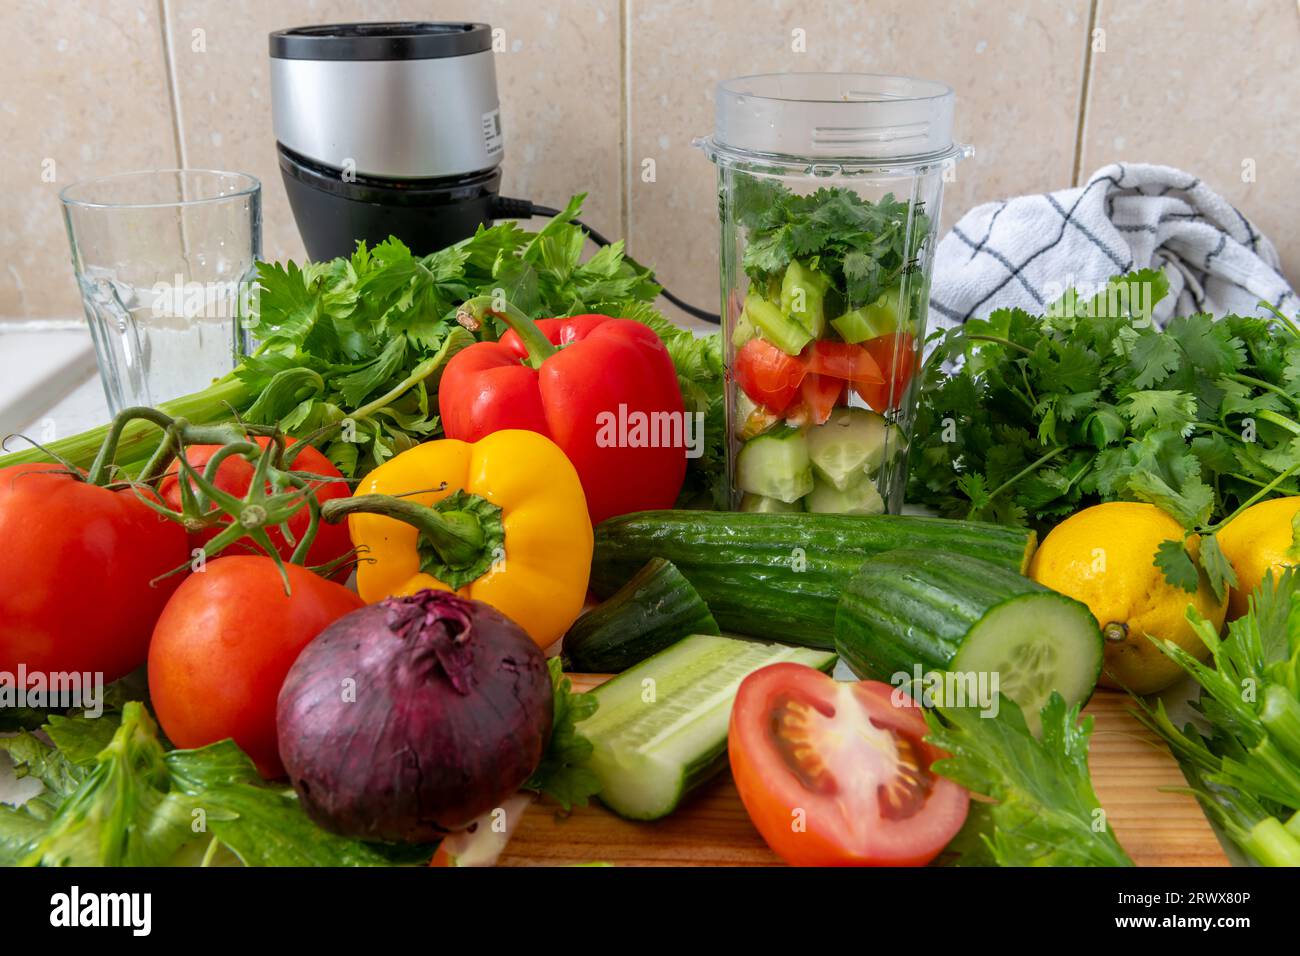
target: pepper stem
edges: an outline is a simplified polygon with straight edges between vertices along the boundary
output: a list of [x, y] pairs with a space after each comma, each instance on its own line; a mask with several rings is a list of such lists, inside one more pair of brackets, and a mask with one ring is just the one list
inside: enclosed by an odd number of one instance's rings
[[358, 513], [374, 514], [402, 521], [416, 528], [424, 539], [447, 565], [454, 567], [466, 567], [472, 564], [481, 556], [484, 545], [484, 535], [481, 523], [477, 516], [465, 511], [438, 512], [435, 508], [405, 499], [381, 494], [366, 494], [330, 500], [322, 504], [322, 518], [329, 523], [339, 523], [348, 515]]
[[465, 302], [457, 311], [457, 321], [472, 332], [480, 327], [485, 316], [490, 315], [499, 318], [518, 335], [527, 352], [527, 364], [534, 369], [539, 368], [545, 360], [555, 354], [558, 349], [541, 331], [534, 320], [504, 299], [493, 296], [479, 296]]

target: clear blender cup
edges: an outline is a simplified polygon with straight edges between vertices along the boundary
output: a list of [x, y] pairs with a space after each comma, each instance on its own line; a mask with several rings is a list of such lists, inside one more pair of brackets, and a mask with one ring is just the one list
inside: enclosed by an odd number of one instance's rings
[[897, 512], [902, 504], [925, 329], [930, 277], [945, 173], [972, 150], [951, 140], [953, 93], [941, 83], [905, 77], [857, 74], [770, 74], [727, 80], [717, 89], [715, 133], [696, 142], [717, 165], [721, 224], [721, 284], [727, 381], [728, 458], [733, 507], [745, 511], [859, 513]]

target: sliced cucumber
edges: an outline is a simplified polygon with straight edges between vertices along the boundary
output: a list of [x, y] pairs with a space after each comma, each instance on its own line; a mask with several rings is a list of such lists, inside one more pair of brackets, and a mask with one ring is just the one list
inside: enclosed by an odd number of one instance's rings
[[964, 674], [999, 674], [999, 691], [1020, 704], [1029, 727], [1037, 735], [1041, 720], [1041, 710], [1053, 690], [1059, 691], [1068, 704], [1081, 703], [1090, 697], [1100, 673], [1101, 645], [1093, 637], [1096, 621], [1076, 602], [1050, 591], [1044, 594], [1024, 594], [990, 610], [970, 631], [949, 669]]
[[800, 430], [786, 427], [751, 439], [741, 449], [737, 457], [736, 472], [737, 485], [744, 492], [778, 499], [786, 503], [794, 503], [814, 489], [814, 480], [806, 441]]
[[752, 322], [763, 338], [789, 355], [797, 355], [814, 336], [797, 320], [788, 316], [776, 305], [758, 296], [752, 294], [746, 298], [745, 310]]
[[876, 485], [872, 479], [863, 477], [855, 484], [844, 490], [839, 490], [827, 483], [815, 480], [814, 489], [804, 498], [803, 503], [806, 510], [813, 513], [830, 514], [875, 515], [884, 513], [885, 505]]
[[652, 559], [620, 589], [601, 604], [578, 618], [563, 638], [564, 670], [592, 673], [621, 672], [690, 634], [719, 634], [718, 625], [704, 602], [671, 562], [656, 557]]
[[789, 660], [830, 672], [837, 658], [832, 652], [749, 641], [725, 636], [693, 635], [654, 655], [592, 691], [600, 704], [596, 713], [578, 725], [578, 730], [594, 745], [590, 766], [600, 780], [600, 800], [621, 816], [642, 821], [660, 818], [675, 810], [685, 794], [725, 766], [728, 725], [732, 703], [741, 681], [758, 668]]
[[787, 503], [775, 498], [746, 493], [742, 498], [739, 511], [747, 513], [783, 513], [800, 512], [804, 510], [802, 502]]
[[877, 413], [859, 408], [837, 408], [823, 425], [810, 428], [806, 437], [811, 462], [817, 476], [838, 490], [843, 491], [856, 484], [864, 477], [874, 477], [884, 459], [891, 438], [896, 438], [885, 419]]
[[[1003, 567], [965, 555], [921, 550], [894, 550], [868, 558], [840, 597], [835, 624], [836, 647], [855, 676], [889, 681], [914, 676], [915, 670], [958, 674], [970, 705], [970, 694], [982, 689], [990, 699], [995, 675], [998, 690], [1019, 704], [1031, 729], [1038, 731], [1041, 710], [1052, 690], [1059, 691], [1069, 706], [1088, 699], [1101, 672], [1103, 642], [1097, 623], [1086, 606]], [[960, 707], [962, 701], [948, 701], [939, 693], [936, 702]]]

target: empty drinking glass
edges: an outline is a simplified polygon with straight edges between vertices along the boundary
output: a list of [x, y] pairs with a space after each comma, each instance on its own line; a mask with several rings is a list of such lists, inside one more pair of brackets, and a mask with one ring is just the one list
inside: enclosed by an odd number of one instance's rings
[[260, 255], [261, 183], [252, 176], [231, 172], [171, 169], [127, 173], [72, 184], [60, 193], [75, 267], [110, 412], [134, 405], [154, 405], [201, 389], [231, 371], [248, 344], [244, 321], [255, 285], [255, 264]]

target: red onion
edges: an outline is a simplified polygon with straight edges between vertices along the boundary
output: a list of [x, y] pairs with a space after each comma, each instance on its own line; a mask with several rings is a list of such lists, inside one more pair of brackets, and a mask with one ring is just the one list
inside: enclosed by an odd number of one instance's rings
[[497, 807], [529, 777], [541, 760], [552, 726], [552, 689], [544, 656], [522, 628], [491, 606], [443, 591], [425, 590], [409, 597], [392, 598], [345, 615], [326, 628], [304, 649], [289, 672], [278, 698], [277, 723], [280, 755], [307, 814], [326, 830], [361, 839], [428, 843]]

